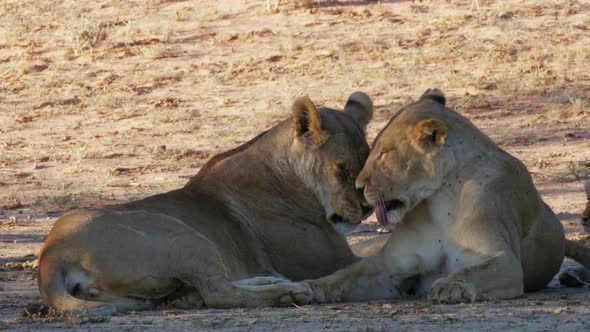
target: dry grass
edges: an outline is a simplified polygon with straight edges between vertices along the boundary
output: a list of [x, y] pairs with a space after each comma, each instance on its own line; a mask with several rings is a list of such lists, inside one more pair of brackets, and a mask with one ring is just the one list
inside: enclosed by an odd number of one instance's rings
[[161, 59], [169, 57], [176, 57], [176, 52], [172, 48], [162, 43], [160, 43], [153, 45], [140, 48], [140, 53], [147, 58], [152, 60]]
[[77, 56], [86, 51], [92, 52], [95, 47], [104, 40], [105, 40], [108, 34], [108, 25], [103, 23], [97, 23], [85, 18], [81, 18], [68, 36], [69, 44], [72, 52]]
[[590, 179], [590, 161], [569, 161], [555, 169], [548, 169], [547, 172], [548, 176], [552, 181], [563, 182], [574, 182], [579, 183], [584, 180]]
[[573, 180], [578, 181], [585, 180], [590, 178], [590, 162], [574, 162], [572, 161], [567, 164], [567, 171], [572, 178], [573, 176]]
[[[59, 323], [65, 323], [70, 324], [73, 326], [79, 326], [87, 324], [100, 323], [108, 322], [111, 318], [107, 317], [89, 315], [83, 312], [71, 312], [59, 311], [42, 305], [34, 304], [29, 304], [24, 310], [21, 318], [11, 322], [11, 324], [15, 324], [32, 323], [36, 324]], [[7, 324], [6, 327], [11, 326]]]
[[[581, 128], [589, 122], [587, 99], [588, 67], [588, 4], [569, 1], [547, 2], [435, 1], [412, 4], [385, 3], [361, 6], [343, 6], [321, 1], [251, 1], [238, 5], [220, 4], [206, 6], [166, 1], [139, 2], [115, 1], [100, 8], [90, 3], [59, 2], [51, 5], [38, 2], [6, 1], [0, 5], [3, 43], [0, 47], [0, 106], [8, 111], [0, 114], [2, 141], [12, 142], [0, 156], [9, 167], [31, 169], [39, 150], [51, 151], [52, 159], [34, 170], [42, 188], [58, 187], [63, 176], [84, 184], [100, 169], [143, 167], [152, 160], [152, 147], [166, 144], [180, 155], [186, 150], [217, 152], [244, 141], [289, 115], [293, 97], [308, 93], [316, 103], [340, 108], [350, 93], [362, 89], [374, 97], [378, 119], [370, 133], [371, 137], [396, 107], [414, 98], [423, 89], [437, 85], [448, 93], [451, 106], [478, 119], [502, 121], [477, 123], [490, 131], [501, 144], [511, 147], [534, 142], [543, 136], [537, 128]], [[498, 110], [518, 116], [531, 113], [526, 132], [522, 132], [522, 123], [506, 121], [493, 115]], [[40, 187], [32, 183], [24, 190], [25, 202]], [[104, 156], [122, 154], [131, 149], [133, 157], [121, 160]], [[182, 181], [172, 175], [165, 180], [171, 188]], [[58, 201], [67, 201], [68, 193], [48, 194]], [[163, 170], [168, 158], [156, 158]], [[13, 190], [18, 184], [5, 180]], [[202, 161], [188, 164], [196, 168]], [[21, 142], [27, 149], [17, 148]]]
[[590, 109], [587, 97], [578, 96], [574, 96], [567, 93], [562, 93], [546, 105], [546, 111], [536, 116], [532, 123], [545, 125], [554, 122], [566, 122], [584, 126], [590, 126]]

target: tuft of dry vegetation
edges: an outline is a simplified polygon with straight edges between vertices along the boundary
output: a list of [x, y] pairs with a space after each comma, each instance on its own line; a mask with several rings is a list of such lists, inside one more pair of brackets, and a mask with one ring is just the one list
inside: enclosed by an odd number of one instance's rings
[[104, 316], [89, 315], [83, 312], [71, 312], [59, 311], [49, 307], [35, 303], [31, 303], [23, 310], [22, 317], [10, 322], [14, 325], [32, 323], [37, 325], [51, 323], [66, 323], [70, 325], [81, 325], [101, 323], [108, 322], [111, 318]]
[[103, 23], [95, 23], [86, 18], [81, 18], [76, 24], [75, 28], [70, 32], [69, 41], [71, 49], [76, 56], [87, 50], [91, 51], [101, 42], [106, 39], [108, 32], [108, 25]]

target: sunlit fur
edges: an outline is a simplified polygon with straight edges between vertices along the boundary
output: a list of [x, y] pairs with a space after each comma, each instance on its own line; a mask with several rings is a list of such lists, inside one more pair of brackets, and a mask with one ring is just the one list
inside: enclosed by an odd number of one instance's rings
[[[357, 261], [339, 230], [360, 221], [368, 212], [361, 207], [362, 195], [355, 189], [354, 180], [370, 151], [363, 134], [372, 114], [372, 105], [366, 94], [354, 93], [343, 112], [330, 109], [317, 110], [309, 98], [301, 97], [293, 104], [293, 116], [241, 146], [212, 158], [184, 188], [124, 204], [96, 210], [78, 210], [65, 214], [54, 225], [39, 256], [39, 290], [44, 303], [54, 308], [68, 310], [135, 310], [153, 307], [153, 301], [163, 301], [179, 297], [192, 299], [195, 303], [217, 308], [278, 305], [277, 292], [297, 293], [308, 288], [288, 282], [277, 282], [285, 279], [298, 280], [323, 276]], [[280, 289], [269, 288], [253, 289], [252, 284], [267, 283], [280, 285]], [[250, 279], [244, 282], [232, 282], [241, 279]]]
[[[300, 305], [307, 302], [362, 301], [384, 298], [395, 298], [409, 292], [428, 297], [430, 301], [438, 303], [452, 303], [502, 299], [518, 297], [525, 291], [533, 291], [545, 287], [559, 270], [565, 254], [585, 264], [590, 264], [590, 251], [586, 248], [574, 247], [572, 241], [566, 241], [561, 223], [540, 196], [527, 169], [520, 161], [501, 149], [466, 118], [446, 107], [444, 95], [438, 90], [429, 90], [419, 100], [404, 107], [396, 114], [376, 138], [366, 163], [356, 181], [357, 189], [363, 189], [368, 202], [374, 205], [400, 200], [404, 205], [401, 211], [389, 211], [388, 216], [395, 228], [390, 236], [371, 243], [372, 247], [363, 248], [363, 252], [372, 254], [358, 262], [323, 278], [304, 282], [311, 291], [282, 299], [296, 299]], [[395, 209], [399, 204], [389, 204], [390, 209]]]

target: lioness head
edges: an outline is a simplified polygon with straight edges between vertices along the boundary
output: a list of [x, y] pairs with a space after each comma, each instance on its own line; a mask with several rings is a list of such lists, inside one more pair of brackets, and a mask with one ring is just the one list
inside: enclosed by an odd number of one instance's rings
[[372, 117], [373, 107], [370, 98], [362, 92], [355, 92], [350, 96], [343, 112], [325, 108], [318, 110], [308, 97], [300, 97], [294, 103], [292, 108], [293, 116], [293, 142], [291, 146], [290, 161], [307, 187], [313, 191], [325, 209], [326, 218], [339, 231], [346, 234], [373, 211], [364, 200], [362, 193], [355, 188], [355, 180], [363, 165], [369, 153], [369, 147], [365, 138], [366, 126]]
[[440, 153], [447, 140], [447, 126], [442, 119], [441, 114], [445, 112], [445, 98], [440, 90], [427, 90], [418, 101], [404, 107], [395, 115], [377, 137], [363, 169], [359, 175], [356, 182], [357, 188], [362, 189], [367, 200], [371, 205], [376, 206], [376, 212], [377, 218], [381, 225], [392, 228], [401, 221], [406, 212], [410, 210], [426, 197], [430, 196], [441, 184], [442, 176], [445, 172], [442, 168], [452, 167]]

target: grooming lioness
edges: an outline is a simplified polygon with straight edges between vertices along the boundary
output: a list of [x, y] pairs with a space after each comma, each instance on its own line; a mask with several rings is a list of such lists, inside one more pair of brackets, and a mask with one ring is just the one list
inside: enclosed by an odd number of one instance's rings
[[288, 283], [255, 287], [251, 285], [281, 282], [285, 279], [297, 280], [324, 276], [357, 260], [349, 248], [343, 235], [338, 232], [356, 226], [371, 210], [362, 199], [362, 194], [355, 189], [354, 180], [370, 151], [365, 139], [365, 128], [372, 115], [372, 103], [366, 94], [358, 92], [351, 95], [343, 112], [327, 109], [317, 110], [307, 97], [296, 99], [292, 108], [293, 116], [241, 146], [212, 158], [184, 188], [125, 204], [97, 210], [80, 210], [67, 213], [55, 223], [40, 254], [39, 290], [44, 303], [58, 309], [139, 309], [150, 307], [154, 300], [180, 295], [198, 295], [208, 307], [266, 306], [278, 304], [279, 292], [299, 291], [303, 286]]
[[557, 273], [563, 260], [566, 243], [561, 223], [540, 197], [526, 168], [520, 161], [501, 149], [464, 117], [445, 107], [445, 96], [438, 90], [429, 90], [416, 102], [402, 108], [377, 137], [367, 161], [357, 179], [357, 188], [362, 189], [368, 202], [376, 207], [376, 215], [382, 225], [390, 227], [393, 231], [389, 238], [381, 238], [385, 244], [381, 251], [326, 277], [300, 283], [309, 285], [309, 290], [282, 296], [281, 301], [287, 303], [293, 300], [300, 303], [365, 300], [396, 297], [403, 293], [413, 292], [426, 295], [432, 302], [451, 303], [510, 298], [545, 287]]

